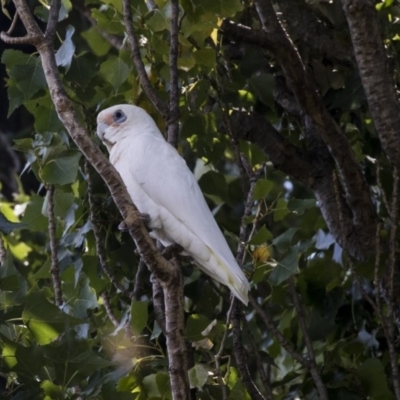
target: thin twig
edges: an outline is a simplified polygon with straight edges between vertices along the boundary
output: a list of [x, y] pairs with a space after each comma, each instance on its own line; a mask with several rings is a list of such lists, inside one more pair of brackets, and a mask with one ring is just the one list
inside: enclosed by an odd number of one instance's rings
[[140, 260], [138, 267], [138, 270], [135, 277], [134, 287], [133, 291], [132, 296], [133, 299], [138, 301], [142, 295], [144, 291], [144, 282], [146, 278], [146, 273], [148, 269], [144, 261]]
[[61, 306], [63, 302], [62, 293], [62, 286], [60, 276], [57, 253], [56, 230], [56, 225], [54, 211], [54, 185], [49, 185], [47, 194], [48, 208], [47, 212], [48, 216], [48, 227], [50, 247], [51, 266], [50, 271], [52, 276], [54, 292], [55, 292], [55, 303], [57, 306]]
[[[347, 244], [346, 235], [342, 235], [343, 237], [342, 245], [343, 255], [346, 256], [350, 271], [353, 276], [358, 289], [363, 297], [371, 306], [378, 313], [378, 309], [376, 304], [366, 291], [363, 286], [358, 275], [355, 270], [353, 262], [349, 254]], [[334, 190], [336, 203], [339, 219], [339, 225], [341, 230], [344, 231], [344, 220], [342, 207], [342, 203], [340, 200], [338, 176], [337, 172], [334, 170], [332, 174], [332, 179]]]
[[388, 214], [390, 214], [390, 212], [391, 208], [387, 197], [381, 181], [380, 172], [380, 163], [378, 159], [377, 158], [375, 163], [376, 165], [376, 174], [377, 184], [381, 192], [381, 196], [384, 204], [386, 208]]
[[232, 295], [231, 302], [227, 315], [225, 328], [222, 340], [221, 339], [220, 347], [218, 351], [214, 356], [214, 360], [216, 368], [219, 384], [221, 388], [222, 392], [222, 396], [223, 400], [227, 400], [228, 399], [228, 395], [226, 386], [223, 380], [220, 368], [220, 362], [224, 348], [226, 339], [227, 339], [227, 335], [229, 327], [234, 302], [234, 298]]
[[73, 7], [79, 11], [81, 15], [85, 17], [93, 27], [111, 46], [120, 51], [123, 47], [123, 38], [116, 35], [110, 33], [99, 27], [97, 22], [92, 16], [91, 10], [83, 6], [75, 1], [71, 1]]
[[132, 60], [137, 70], [141, 84], [146, 95], [161, 115], [167, 120], [168, 116], [168, 108], [156, 93], [149, 79], [140, 53], [140, 46], [133, 25], [132, 18], [131, 5], [129, 0], [123, 0], [123, 10], [124, 24], [126, 29], [130, 47]]
[[11, 35], [13, 32], [16, 26], [19, 16], [18, 17], [18, 12], [15, 12], [12, 22], [10, 26], [10, 27], [6, 33], [7, 35]]
[[233, 310], [232, 313], [233, 341], [233, 349], [237, 365], [241, 375], [243, 383], [250, 395], [253, 400], [266, 400], [264, 396], [260, 392], [258, 388], [254, 382], [251, 376], [250, 372], [248, 368], [248, 363], [241, 335], [241, 328], [240, 323], [241, 319], [241, 305], [238, 300], [234, 298]]
[[252, 305], [259, 316], [264, 323], [267, 328], [269, 333], [272, 333], [283, 348], [290, 354], [292, 358], [300, 363], [304, 367], [308, 369], [310, 368], [310, 362], [306, 359], [300, 353], [295, 350], [293, 346], [285, 337], [274, 324], [271, 316], [268, 309], [266, 307], [262, 308], [255, 298], [250, 294], [249, 297], [249, 301]]
[[273, 400], [273, 395], [270, 378], [264, 369], [260, 354], [257, 347], [257, 344], [251, 331], [248, 323], [245, 317], [241, 319], [243, 323], [246, 328], [250, 343], [253, 351], [257, 366], [257, 369], [260, 375], [261, 383], [262, 381], [267, 396], [267, 400]]
[[0, 233], [0, 265], [3, 265], [5, 261], [6, 253], [6, 251], [3, 238], [2, 237]]
[[117, 327], [119, 326], [119, 322], [116, 318], [112, 310], [109, 297], [108, 292], [104, 292], [102, 295], [103, 301], [106, 311], [108, 317], [115, 327]]
[[93, 233], [95, 238], [96, 252], [99, 259], [100, 266], [109, 279], [112, 284], [121, 292], [126, 296], [130, 298], [133, 296], [124, 286], [119, 283], [114, 274], [112, 270], [108, 267], [106, 251], [104, 247], [101, 232], [100, 223], [97, 216], [96, 207], [95, 202], [93, 196], [93, 190], [92, 173], [90, 169], [89, 163], [86, 159], [84, 165], [86, 177], [89, 208], [90, 217]]
[[316, 361], [312, 341], [308, 332], [307, 326], [305, 318], [305, 312], [295, 288], [293, 277], [289, 277], [289, 289], [291, 293], [292, 298], [297, 314], [299, 324], [302, 331], [305, 343], [308, 351], [309, 369], [319, 394], [320, 400], [327, 400], [329, 399], [326, 387], [323, 382]]
[[179, 96], [180, 92], [179, 87], [178, 63], [179, 43], [178, 39], [179, 29], [179, 0], [171, 0], [171, 13], [170, 36], [169, 67], [170, 80], [169, 101], [169, 110], [167, 124], [167, 140], [173, 147], [177, 147], [179, 131]]
[[390, 222], [391, 224], [389, 246], [390, 247], [389, 264], [389, 302], [388, 315], [389, 319], [392, 319], [393, 315], [394, 289], [394, 281], [396, 258], [396, 237], [398, 222], [398, 192], [399, 178], [397, 168], [393, 166], [393, 181], [392, 202], [390, 210]]

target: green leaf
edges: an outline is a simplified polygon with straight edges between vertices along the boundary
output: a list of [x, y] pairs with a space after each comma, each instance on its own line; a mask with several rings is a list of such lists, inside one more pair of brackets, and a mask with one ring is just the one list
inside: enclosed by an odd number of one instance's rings
[[25, 102], [25, 97], [23, 93], [18, 89], [14, 80], [8, 78], [7, 82], [7, 86], [8, 86], [7, 90], [9, 101], [9, 106], [7, 116], [8, 119], [10, 116], [14, 111], [18, 107]]
[[39, 90], [47, 87], [46, 81], [39, 57], [28, 55], [16, 50], [5, 50], [2, 57], [2, 62], [6, 65], [8, 74], [15, 82], [15, 84], [19, 91], [22, 92], [26, 101], [30, 100], [34, 94], [38, 92]]
[[90, 29], [82, 33], [81, 34], [81, 35], [86, 41], [95, 55], [99, 57], [101, 57], [107, 54], [108, 54], [109, 50], [110, 50], [111, 46], [98, 32], [94, 27], [91, 27]]
[[86, 380], [91, 374], [103, 368], [111, 367], [112, 363], [97, 355], [89, 346], [90, 342], [84, 340], [78, 339], [76, 333], [70, 329], [65, 329], [65, 334], [59, 340], [45, 346], [44, 349], [45, 356], [55, 373], [56, 381], [63, 385], [78, 385], [82, 380]]
[[291, 199], [288, 204], [288, 206], [289, 210], [300, 216], [303, 215], [306, 210], [315, 206], [316, 204], [316, 200], [314, 199]]
[[66, 74], [66, 78], [67, 78], [84, 89], [89, 83], [96, 74], [97, 70], [96, 69], [97, 60], [92, 54], [84, 52], [77, 56], [73, 58], [70, 68]]
[[271, 107], [275, 106], [274, 105], [274, 100], [273, 93], [275, 86], [275, 77], [271, 74], [260, 74], [256, 75], [249, 79], [250, 86], [257, 95], [260, 100], [265, 104]]
[[202, 335], [202, 331], [209, 326], [211, 321], [203, 315], [197, 314], [191, 314], [187, 320], [185, 332], [185, 335], [189, 341], [197, 341], [205, 338], [206, 337]]
[[40, 175], [44, 182], [51, 184], [56, 184], [63, 185], [74, 182], [76, 178], [79, 166], [79, 162], [81, 155], [80, 153], [74, 150], [66, 150], [59, 154], [55, 159], [48, 161], [41, 171]]
[[277, 237], [272, 241], [275, 246], [281, 253], [285, 251], [291, 246], [292, 239], [295, 234], [299, 229], [300, 228], [290, 228]]
[[25, 307], [22, 316], [24, 323], [31, 332], [39, 344], [44, 345], [51, 342], [68, 329], [76, 325], [84, 323], [84, 321], [78, 319], [70, 316], [64, 313], [57, 307], [49, 302], [43, 294], [42, 292], [31, 292], [26, 298]]
[[9, 221], [1, 211], [0, 213], [0, 232], [1, 232], [6, 235], [10, 233], [15, 230], [28, 228], [27, 227], [29, 226], [25, 223], [17, 223]]
[[277, 201], [276, 209], [273, 217], [275, 222], [277, 222], [283, 219], [286, 215], [290, 213], [290, 211], [287, 207], [287, 202], [285, 199], [281, 198]]
[[298, 263], [298, 257], [299, 255], [297, 249], [293, 248], [292, 247], [278, 263], [271, 273], [269, 277], [269, 282], [274, 285], [278, 285], [284, 281], [289, 277], [299, 272]]
[[221, 200], [229, 204], [230, 204], [230, 201], [228, 189], [228, 185], [224, 175], [215, 171], [209, 171], [202, 175], [198, 182], [200, 187], [205, 194], [218, 196]]
[[196, 61], [197, 64], [200, 65], [210, 68], [215, 68], [216, 64], [216, 54], [214, 50], [209, 48], [204, 48], [194, 52], [194, 57]]
[[120, 86], [125, 82], [129, 75], [130, 69], [126, 63], [119, 57], [115, 56], [111, 56], [104, 62], [100, 66], [100, 73], [104, 79], [110, 83], [113, 87], [116, 92]]
[[191, 368], [188, 372], [189, 380], [191, 389], [196, 388], [200, 389], [201, 390], [207, 381], [208, 377], [208, 370], [205, 366], [204, 364], [196, 364], [195, 366]]
[[134, 335], [139, 335], [143, 329], [147, 326], [148, 316], [148, 301], [139, 301], [133, 300], [131, 307], [131, 327]]
[[48, 222], [42, 213], [42, 209], [44, 201], [44, 199], [37, 195], [33, 195], [31, 198], [25, 211], [21, 222], [29, 225], [30, 229], [38, 231], [47, 231], [47, 226]]
[[259, 230], [253, 237], [249, 242], [250, 245], [259, 245], [263, 244], [269, 240], [271, 240], [273, 237], [271, 233], [266, 227], [264, 224]]
[[256, 184], [254, 190], [253, 196], [253, 200], [259, 200], [265, 198], [274, 186], [273, 182], [268, 180], [263, 179], [259, 179]]
[[389, 390], [385, 371], [381, 361], [375, 358], [369, 358], [362, 364], [357, 368], [357, 372], [360, 378], [365, 394], [365, 395], [370, 396], [375, 399], [388, 400], [395, 398], [393, 394]]

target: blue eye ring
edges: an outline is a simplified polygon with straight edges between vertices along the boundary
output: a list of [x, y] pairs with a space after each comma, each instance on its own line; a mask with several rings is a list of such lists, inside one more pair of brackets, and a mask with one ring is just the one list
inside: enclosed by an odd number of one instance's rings
[[126, 121], [127, 117], [126, 116], [123, 112], [122, 110], [116, 110], [113, 115], [113, 118], [114, 122], [118, 123], [122, 123], [122, 122]]

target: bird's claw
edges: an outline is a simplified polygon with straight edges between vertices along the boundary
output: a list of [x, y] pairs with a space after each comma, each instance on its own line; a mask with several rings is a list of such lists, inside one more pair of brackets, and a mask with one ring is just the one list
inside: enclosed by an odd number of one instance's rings
[[122, 221], [118, 226], [118, 228], [119, 230], [124, 232], [128, 231], [128, 228], [125, 222], [126, 221]]
[[139, 213], [139, 219], [144, 223], [147, 225], [150, 221], [150, 215], [147, 213]]
[[[141, 221], [147, 225], [150, 221], [150, 215], [146, 213], [139, 213], [139, 218]], [[124, 232], [128, 231], [128, 227], [124, 220], [118, 226], [118, 228], [119, 230]]]

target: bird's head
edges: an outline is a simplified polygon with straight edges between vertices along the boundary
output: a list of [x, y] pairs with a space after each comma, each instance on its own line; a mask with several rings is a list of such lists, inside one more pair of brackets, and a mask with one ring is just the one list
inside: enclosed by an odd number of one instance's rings
[[114, 144], [123, 139], [129, 136], [131, 137], [138, 134], [148, 131], [152, 131], [159, 132], [152, 118], [148, 115], [146, 111], [139, 107], [131, 105], [123, 104], [108, 108], [100, 112], [97, 117], [97, 134], [100, 139], [106, 146], [110, 152]]

